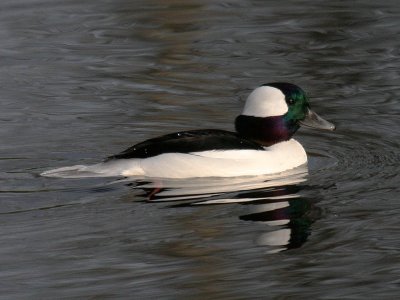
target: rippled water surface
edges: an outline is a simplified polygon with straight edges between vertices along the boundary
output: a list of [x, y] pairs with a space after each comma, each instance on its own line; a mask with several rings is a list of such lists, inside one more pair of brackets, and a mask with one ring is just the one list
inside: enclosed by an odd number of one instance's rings
[[[203, 1], [198, 0], [150, 1], [97, 0], [89, 1], [5, 0], [0, 3], [0, 272], [0, 299], [115, 299], [396, 299], [400, 296], [399, 109], [400, 6], [397, 1]], [[308, 151], [310, 158], [309, 172], [300, 170], [277, 179], [259, 178], [154, 182], [121, 180], [117, 178], [73, 179], [45, 178], [38, 175], [42, 171], [63, 166], [95, 163], [142, 140], [178, 130], [201, 128], [233, 129], [232, 123], [250, 90], [260, 84], [272, 81], [287, 81], [297, 84], [309, 93], [313, 108], [338, 126], [337, 132], [329, 133], [301, 129], [296, 136]]]

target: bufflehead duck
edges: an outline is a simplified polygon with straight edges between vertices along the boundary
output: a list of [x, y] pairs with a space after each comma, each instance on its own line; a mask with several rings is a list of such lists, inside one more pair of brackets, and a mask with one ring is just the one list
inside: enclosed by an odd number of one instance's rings
[[248, 176], [279, 173], [307, 163], [307, 155], [301, 144], [291, 137], [302, 126], [327, 130], [335, 130], [335, 125], [323, 119], [311, 110], [306, 94], [301, 88], [293, 84], [280, 82], [275, 82], [259, 86], [248, 96], [243, 111], [235, 120], [235, 126], [236, 132], [214, 129], [183, 131], [153, 138], [137, 144], [116, 155], [111, 156], [101, 163], [87, 166], [81, 165], [61, 168], [44, 172], [42, 176], [60, 177], [132, 176], [161, 178], [225, 177]]

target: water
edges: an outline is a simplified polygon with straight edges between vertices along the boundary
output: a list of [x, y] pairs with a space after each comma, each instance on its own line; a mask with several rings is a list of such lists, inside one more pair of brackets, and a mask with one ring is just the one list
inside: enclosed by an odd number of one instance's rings
[[[400, 8], [397, 1], [286, 1], [205, 1], [195, 0], [155, 1], [83, 1], [7, 0], [0, 3], [0, 102], [0, 181], [0, 299], [113, 298], [170, 299], [309, 299], [395, 299], [400, 295], [399, 180], [399, 48]], [[169, 188], [153, 193], [154, 183], [118, 181], [114, 178], [76, 179], [42, 178], [38, 174], [47, 169], [76, 164], [91, 164], [147, 138], [179, 130], [202, 128], [232, 129], [232, 121], [239, 112], [249, 91], [260, 84], [272, 81], [293, 81], [309, 93], [314, 110], [339, 127], [334, 134], [301, 129], [296, 136], [309, 152], [311, 159], [309, 174], [292, 175], [279, 182], [252, 181], [241, 184], [215, 181], [189, 182], [183, 190], [174, 182], [162, 183]], [[182, 200], [166, 201], [173, 196]]]

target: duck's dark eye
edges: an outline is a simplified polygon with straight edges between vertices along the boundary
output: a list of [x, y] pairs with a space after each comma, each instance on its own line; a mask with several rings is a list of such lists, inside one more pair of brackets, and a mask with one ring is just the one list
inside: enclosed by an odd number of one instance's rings
[[295, 102], [295, 100], [291, 98], [288, 99], [288, 104], [291, 105], [293, 105]]

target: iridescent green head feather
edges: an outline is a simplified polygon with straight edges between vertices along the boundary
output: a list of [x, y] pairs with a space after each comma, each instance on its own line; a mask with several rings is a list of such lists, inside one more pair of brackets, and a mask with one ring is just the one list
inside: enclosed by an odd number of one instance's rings
[[282, 116], [286, 121], [291, 123], [292, 122], [296, 123], [299, 121], [304, 119], [310, 106], [308, 100], [306, 93], [299, 87], [293, 84], [289, 83], [279, 82], [271, 83], [263, 85], [268, 86], [274, 87], [280, 90], [285, 96], [285, 100], [288, 107], [288, 111]]

